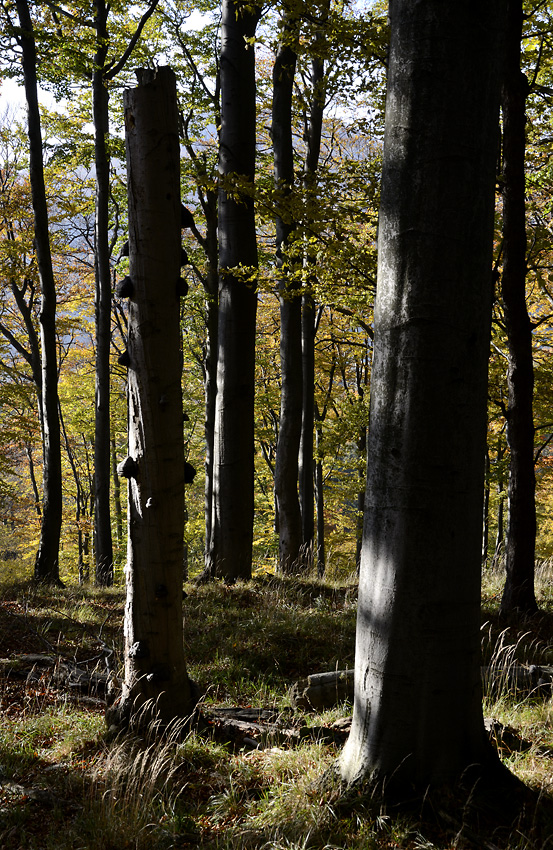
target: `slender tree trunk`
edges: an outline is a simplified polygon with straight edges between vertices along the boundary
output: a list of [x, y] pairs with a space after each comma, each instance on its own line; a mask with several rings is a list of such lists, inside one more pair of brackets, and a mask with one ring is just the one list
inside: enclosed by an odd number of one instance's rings
[[317, 542], [315, 559], [317, 570], [317, 574], [320, 578], [324, 575], [326, 564], [325, 529], [324, 502], [324, 482], [322, 448], [322, 421], [317, 415], [315, 426], [316, 457], [315, 468], [315, 485], [317, 529], [316, 542]]
[[[359, 575], [360, 569], [362, 545], [364, 504], [366, 476], [367, 428], [365, 424], [359, 429], [357, 440], [359, 490], [357, 495], [356, 526], [356, 570]], [[369, 380], [368, 376], [369, 364], [369, 350], [367, 346], [367, 352], [361, 363], [356, 368], [356, 386], [359, 400], [364, 400]]]
[[115, 436], [112, 432], [110, 439], [113, 486], [114, 514], [116, 534], [116, 543], [119, 553], [121, 548], [123, 539], [123, 520], [121, 500], [121, 492], [120, 479], [117, 470], [117, 460]]
[[33, 26], [30, 15], [27, 0], [17, 0], [16, 5], [21, 28], [18, 39], [20, 45], [27, 107], [30, 160], [30, 177], [34, 215], [35, 244], [41, 287], [42, 302], [39, 319], [42, 362], [41, 396], [42, 408], [42, 431], [44, 462], [43, 469], [43, 508], [40, 541], [35, 563], [34, 576], [36, 581], [48, 583], [59, 583], [59, 546], [61, 530], [62, 514], [61, 444], [58, 414], [58, 374], [56, 328], [56, 294], [49, 240], [48, 216], [44, 176], [40, 116], [38, 101], [36, 72], [37, 60]]
[[110, 509], [111, 458], [110, 453], [110, 370], [111, 324], [111, 283], [109, 237], [109, 174], [110, 160], [107, 148], [109, 132], [109, 96], [104, 71], [108, 46], [107, 18], [109, 13], [103, 0], [95, 0], [95, 23], [97, 48], [92, 79], [93, 116], [95, 136], [96, 206], [95, 229], [95, 280], [96, 286], [95, 309], [96, 344], [95, 432], [94, 453], [95, 484], [94, 522], [96, 567], [96, 584], [109, 587], [113, 582], [113, 550]]
[[[314, 501], [313, 497], [314, 475], [313, 441], [314, 431], [315, 332], [315, 305], [311, 289], [314, 275], [310, 269], [315, 265], [315, 260], [308, 248], [305, 261], [307, 267], [306, 286], [302, 299], [302, 366], [303, 378], [302, 425], [300, 447], [299, 474], [300, 501], [302, 521], [302, 546], [305, 552], [312, 552], [314, 532]], [[324, 61], [316, 55], [311, 62], [312, 76], [312, 97], [307, 136], [307, 150], [305, 166], [305, 188], [307, 196], [308, 216], [316, 217], [316, 173], [319, 163], [325, 95], [325, 78]], [[317, 45], [322, 35], [315, 40]]]
[[505, 541], [504, 519], [505, 498], [502, 479], [498, 484], [498, 490], [499, 496], [497, 516], [497, 530], [494, 551], [494, 555], [492, 560], [492, 564], [495, 568], [499, 565], [501, 557], [503, 553]]
[[502, 298], [509, 353], [507, 427], [507, 440], [510, 452], [510, 463], [508, 493], [508, 526], [506, 540], [506, 580], [501, 605], [501, 615], [517, 612], [528, 615], [538, 611], [534, 589], [535, 543], [536, 531], [534, 449], [532, 329], [526, 305], [526, 223], [525, 200], [525, 110], [528, 82], [520, 67], [523, 12], [521, 0], [509, 0], [506, 54], [506, 70], [502, 96], [504, 177]]
[[500, 764], [486, 737], [483, 723], [480, 678], [480, 587], [483, 475], [487, 413], [487, 371], [491, 314], [492, 246], [500, 73], [497, 31], [504, 19], [504, 3], [490, 0], [479, 4], [476, 28], [473, 2], [393, 0], [390, 6], [391, 36], [379, 232], [378, 276], [368, 444], [367, 488], [357, 627], [354, 712], [351, 732], [340, 760], [343, 781], [351, 785], [369, 778], [390, 793], [425, 792], [429, 786], [454, 784], [470, 766], [474, 779]]
[[124, 629], [125, 677], [121, 701], [110, 714], [110, 720], [122, 726], [141, 711], [145, 720], [157, 715], [164, 722], [187, 716], [192, 707], [192, 693], [186, 670], [183, 647], [182, 594], [184, 484], [184, 448], [181, 379], [181, 341], [178, 284], [180, 264], [180, 188], [178, 122], [175, 76], [168, 67], [142, 72], [140, 87], [124, 92], [127, 158], [129, 218], [130, 273], [133, 289], [129, 305], [128, 344], [129, 456], [120, 466], [120, 473], [129, 478], [128, 517], [127, 598]]
[[38, 517], [42, 516], [41, 504], [39, 491], [35, 473], [34, 460], [31, 446], [26, 443], [25, 450], [28, 461], [29, 473], [34, 499], [35, 510]]
[[218, 247], [217, 228], [218, 224], [217, 199], [216, 194], [212, 192], [207, 195], [206, 206], [206, 234], [205, 241], [208, 266], [206, 277], [206, 285], [207, 335], [204, 361], [205, 375], [204, 381], [205, 399], [205, 440], [206, 448], [205, 471], [205, 569], [209, 572], [212, 544], [214, 452], [215, 418], [217, 386], [217, 350], [219, 310], [218, 287]]
[[294, 186], [294, 167], [292, 129], [292, 97], [297, 53], [286, 43], [291, 34], [291, 22], [287, 19], [283, 27], [284, 41], [279, 48], [273, 70], [272, 136], [274, 153], [274, 167], [278, 209], [276, 220], [276, 266], [279, 279], [280, 318], [281, 322], [280, 336], [281, 388], [280, 423], [275, 465], [275, 496], [278, 519], [279, 549], [279, 569], [284, 572], [291, 572], [299, 568], [302, 542], [302, 528], [298, 489], [298, 464], [301, 435], [303, 386], [301, 364], [302, 360], [301, 333], [301, 294], [293, 274], [294, 259], [291, 255], [290, 237], [295, 227], [291, 217], [289, 201]]
[[306, 553], [313, 552], [314, 532], [314, 455], [313, 451], [314, 433], [314, 393], [315, 371], [314, 359], [315, 343], [315, 309], [314, 300], [310, 291], [304, 291], [302, 298], [301, 330], [302, 370], [303, 383], [302, 390], [302, 420], [299, 459], [299, 487], [302, 529], [302, 546]]
[[[365, 475], [363, 469], [359, 468], [358, 475], [360, 488], [357, 495], [356, 516], [356, 553], [355, 558], [357, 571], [359, 574], [361, 561], [362, 544], [363, 522], [365, 494], [365, 490], [363, 486], [365, 483]], [[367, 430], [364, 426], [359, 432], [357, 442], [358, 457], [366, 460], [367, 438]]]
[[220, 75], [221, 85], [221, 122], [219, 164], [220, 175], [219, 210], [219, 244], [220, 256], [217, 391], [215, 420], [212, 542], [209, 569], [229, 582], [251, 577], [254, 506], [254, 408], [255, 340], [257, 300], [257, 249], [253, 197], [233, 184], [235, 177], [253, 185], [255, 166], [256, 112], [255, 55], [251, 40], [254, 36], [259, 13], [257, 7], [245, 7], [234, 0], [222, 0]]
[[483, 515], [482, 551], [482, 565], [486, 566], [488, 562], [489, 550], [489, 519], [490, 497], [490, 461], [489, 450], [486, 448], [485, 461], [484, 492]]

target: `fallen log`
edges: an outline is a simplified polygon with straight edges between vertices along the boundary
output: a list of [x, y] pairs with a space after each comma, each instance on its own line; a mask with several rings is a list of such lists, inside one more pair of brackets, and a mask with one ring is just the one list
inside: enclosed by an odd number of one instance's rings
[[113, 675], [100, 672], [96, 669], [89, 671], [81, 668], [78, 664], [60, 656], [53, 656], [45, 654], [24, 654], [14, 656], [9, 659], [0, 659], [0, 674], [7, 677], [12, 676], [23, 678], [29, 683], [35, 682], [47, 678], [51, 685], [98, 698], [106, 698], [110, 689]]
[[307, 678], [294, 683], [288, 693], [291, 703], [294, 708], [306, 711], [312, 710], [319, 711], [332, 707], [340, 703], [353, 700], [354, 688], [354, 670], [343, 670], [321, 673], [311, 674]]
[[[288, 692], [293, 708], [306, 711], [321, 711], [332, 707], [343, 702], [352, 702], [354, 694], [354, 670], [342, 670], [313, 674], [293, 684]], [[492, 696], [502, 691], [540, 696], [544, 698], [551, 697], [553, 684], [553, 666], [525, 665], [510, 665], [504, 668], [492, 664], [481, 668], [483, 690], [486, 695]]]
[[202, 720], [207, 721], [210, 732], [217, 741], [242, 749], [264, 749], [276, 746], [296, 746], [301, 743], [307, 741], [338, 745], [343, 744], [348, 735], [351, 719], [337, 721], [329, 726], [321, 726], [291, 725], [292, 717], [288, 714], [278, 713], [268, 709], [219, 708], [202, 706]]

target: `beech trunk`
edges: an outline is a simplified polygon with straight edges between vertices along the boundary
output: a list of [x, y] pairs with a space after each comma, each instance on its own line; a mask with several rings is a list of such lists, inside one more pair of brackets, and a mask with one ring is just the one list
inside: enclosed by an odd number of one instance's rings
[[353, 725], [340, 762], [343, 779], [349, 784], [371, 779], [392, 791], [455, 783], [471, 765], [477, 775], [500, 764], [487, 741], [483, 723], [480, 677], [480, 583], [483, 481], [487, 410], [487, 371], [491, 314], [492, 244], [500, 79], [499, 28], [504, 20], [505, 5], [501, 0], [486, 0], [479, 5], [476, 27], [473, 2], [393, 0], [390, 5], [391, 37], [379, 234], [379, 249], [364, 529], [358, 608]]
[[[313, 450], [315, 419], [314, 397], [315, 375], [315, 305], [312, 293], [315, 260], [308, 248], [305, 256], [306, 272], [306, 286], [302, 299], [301, 333], [303, 386], [302, 417], [299, 468], [299, 483], [302, 526], [302, 545], [305, 552], [313, 554], [314, 528], [314, 484], [315, 466]], [[324, 61], [317, 56], [312, 59], [311, 68], [312, 98], [307, 130], [307, 150], [305, 164], [305, 188], [307, 196], [309, 215], [315, 216], [316, 195], [315, 178], [319, 163], [325, 95], [325, 80]], [[320, 46], [322, 36], [318, 34], [316, 41], [316, 48]]]
[[95, 213], [95, 328], [96, 332], [94, 478], [95, 487], [94, 502], [94, 524], [96, 571], [95, 577], [97, 585], [108, 586], [113, 583], [113, 549], [110, 508], [111, 459], [110, 446], [110, 368], [111, 326], [111, 280], [109, 238], [109, 156], [107, 148], [109, 129], [108, 99], [109, 95], [104, 73], [108, 43], [107, 24], [108, 10], [103, 0], [95, 0], [95, 21], [97, 48], [92, 79], [93, 115], [95, 135], [96, 204]]
[[181, 379], [181, 344], [178, 284], [180, 272], [180, 191], [178, 121], [175, 76], [168, 67], [142, 73], [142, 86], [124, 92], [128, 184], [130, 272], [133, 290], [129, 301], [128, 350], [129, 457], [118, 468], [128, 479], [128, 552], [126, 568], [127, 596], [124, 627], [125, 677], [121, 702], [118, 708], [121, 721], [142, 709], [147, 719], [154, 715], [165, 721], [184, 716], [192, 709], [191, 689], [187, 674], [183, 650], [182, 583], [184, 511], [184, 448]]
[[510, 453], [508, 495], [508, 520], [505, 551], [506, 580], [501, 603], [501, 615], [516, 612], [529, 615], [538, 611], [534, 588], [536, 521], [534, 454], [532, 327], [526, 304], [526, 245], [525, 170], [525, 112], [528, 82], [520, 67], [523, 12], [521, 0], [509, 0], [506, 51], [506, 69], [502, 95], [504, 180], [502, 297], [509, 355], [508, 373], [507, 440]]
[[217, 391], [215, 417], [213, 491], [213, 515], [208, 572], [222, 577], [228, 582], [251, 578], [254, 506], [254, 404], [255, 342], [257, 299], [257, 250], [254, 206], [252, 192], [255, 167], [256, 119], [255, 53], [252, 42], [260, 10], [230, 0], [224, 0], [222, 8], [220, 68], [221, 98], [221, 121], [219, 163], [220, 184], [219, 199], [219, 285]]
[[30, 161], [30, 178], [34, 216], [35, 244], [41, 287], [42, 304], [39, 317], [41, 353], [41, 419], [43, 450], [43, 498], [41, 532], [34, 572], [35, 580], [47, 583], [59, 583], [59, 550], [62, 515], [61, 444], [58, 411], [58, 372], [56, 326], [56, 292], [50, 248], [48, 215], [44, 175], [41, 126], [38, 101], [36, 68], [37, 60], [33, 26], [27, 0], [17, 0], [16, 6], [21, 28], [19, 39], [27, 105], [28, 130]]
[[302, 401], [301, 294], [298, 281], [293, 276], [294, 259], [291, 253], [290, 237], [294, 230], [288, 202], [294, 186], [294, 167], [292, 129], [292, 97], [297, 54], [286, 42], [290, 37], [291, 23], [287, 19], [283, 28], [285, 40], [280, 46], [275, 61], [273, 73], [272, 135], [274, 155], [274, 170], [279, 213], [276, 218], [276, 267], [279, 280], [281, 391], [279, 434], [276, 453], [274, 481], [279, 540], [279, 569], [284, 572], [291, 572], [299, 568], [302, 542], [302, 526], [298, 491], [299, 455], [302, 419]]

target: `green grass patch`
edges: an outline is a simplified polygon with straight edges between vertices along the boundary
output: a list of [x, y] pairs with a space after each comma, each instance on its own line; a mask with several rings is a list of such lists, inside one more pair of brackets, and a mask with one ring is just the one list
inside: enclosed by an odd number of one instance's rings
[[[553, 775], [553, 703], [513, 688], [508, 679], [486, 695], [484, 712], [509, 727], [523, 748], [501, 751], [505, 764], [533, 790], [539, 802], [510, 833], [484, 821], [481, 836], [468, 828], [462, 833], [444, 820], [437, 807], [400, 812], [383, 808], [377, 800], [359, 800], [355, 806], [344, 807], [331, 782], [319, 781], [326, 771], [328, 778], [340, 749], [335, 745], [304, 740], [292, 746], [279, 739], [260, 750], [239, 749], [177, 728], [162, 738], [148, 742], [130, 740], [107, 742], [102, 710], [77, 705], [48, 681], [29, 684], [6, 675], [1, 684], [0, 769], [0, 846], [6, 850], [97, 850], [204, 847], [261, 850], [392, 850], [449, 850], [480, 846], [526, 850], [542, 850], [545, 835], [553, 834], [551, 810]], [[336, 582], [276, 577], [260, 572], [252, 581], [228, 587], [219, 582], [199, 587], [188, 583], [184, 609], [186, 653], [191, 674], [205, 693], [204, 706], [268, 707], [297, 726], [328, 726], [352, 712], [347, 702], [320, 713], [293, 711], [288, 692], [292, 683], [310, 673], [353, 667], [356, 605], [355, 581]], [[85, 588], [45, 589], [26, 582], [12, 582], [0, 588], [0, 658], [27, 652], [57, 653], [87, 663], [108, 646], [115, 669], [121, 671], [124, 594], [120, 587], [107, 590]], [[507, 669], [515, 665], [553, 663], [553, 569], [543, 563], [538, 572], [541, 614], [530, 621], [499, 622], [501, 575], [484, 575], [483, 662]], [[462, 813], [465, 800], [447, 802]]]

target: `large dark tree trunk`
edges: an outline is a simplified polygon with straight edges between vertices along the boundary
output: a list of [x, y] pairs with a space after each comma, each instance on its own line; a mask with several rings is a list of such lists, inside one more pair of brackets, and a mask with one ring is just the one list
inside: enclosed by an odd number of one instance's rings
[[184, 448], [181, 379], [181, 341], [178, 285], [180, 264], [180, 191], [178, 123], [175, 76], [168, 67], [142, 73], [142, 86], [125, 92], [129, 221], [130, 272], [133, 288], [129, 305], [128, 344], [129, 456], [120, 466], [120, 473], [129, 478], [128, 515], [127, 602], [125, 612], [125, 678], [121, 700], [110, 716], [121, 724], [140, 711], [165, 721], [186, 716], [192, 707], [192, 693], [186, 670], [183, 647], [182, 592], [184, 484]]
[[472, 765], [475, 775], [499, 765], [483, 728], [480, 676], [480, 587], [483, 475], [487, 413], [487, 371], [491, 314], [492, 244], [500, 77], [497, 29], [505, 19], [502, 0], [479, 3], [476, 27], [473, 2], [395, 0], [390, 4], [391, 38], [379, 234], [378, 274], [367, 465], [367, 486], [358, 614], [353, 725], [340, 762], [343, 781], [353, 783], [371, 778], [390, 792], [453, 783]]
[[302, 394], [301, 295], [298, 281], [293, 275], [294, 258], [291, 254], [290, 237], [295, 228], [291, 213], [289, 201], [294, 185], [294, 167], [292, 129], [292, 96], [297, 54], [288, 43], [291, 36], [291, 23], [288, 19], [283, 26], [284, 41], [278, 49], [273, 71], [272, 133], [277, 204], [276, 231], [276, 267], [279, 280], [281, 389], [280, 420], [275, 466], [275, 495], [278, 518], [279, 550], [279, 566], [281, 571], [290, 572], [299, 568], [302, 539], [301, 513], [298, 492], [298, 465], [302, 420]]
[[251, 40], [255, 33], [259, 10], [231, 0], [224, 0], [222, 8], [220, 69], [221, 97], [219, 224], [220, 275], [219, 290], [217, 388], [214, 446], [213, 516], [209, 571], [231, 582], [239, 578], [248, 579], [251, 575], [254, 504], [254, 407], [255, 339], [257, 300], [257, 248], [253, 197], [237, 185], [237, 180], [253, 185], [255, 167], [256, 111], [255, 56]]
[[17, 0], [16, 4], [21, 30], [17, 36], [21, 51], [27, 109], [30, 158], [30, 177], [34, 215], [35, 245], [41, 286], [42, 304], [39, 318], [42, 364], [41, 395], [41, 417], [44, 461], [43, 470], [43, 503], [40, 541], [35, 563], [34, 577], [38, 582], [59, 583], [59, 549], [62, 515], [61, 443], [58, 415], [58, 374], [56, 328], [56, 294], [49, 240], [48, 218], [43, 163], [41, 127], [37, 91], [37, 60], [33, 26], [26, 0]]
[[507, 440], [510, 452], [508, 496], [508, 524], [506, 540], [506, 580], [501, 605], [501, 615], [512, 613], [533, 614], [538, 610], [534, 589], [534, 572], [536, 525], [534, 453], [532, 328], [526, 305], [526, 224], [525, 201], [525, 110], [528, 82], [520, 67], [520, 49], [522, 34], [523, 13], [521, 0], [509, 0], [506, 52], [506, 69], [502, 99], [503, 121], [503, 177], [504, 181], [502, 297], [509, 352], [507, 426]]
[[103, 0], [95, 0], [95, 20], [97, 51], [95, 56], [92, 80], [93, 116], [95, 136], [96, 206], [95, 229], [95, 276], [96, 286], [95, 309], [96, 345], [95, 432], [94, 453], [95, 485], [94, 523], [96, 568], [96, 584], [109, 587], [113, 582], [113, 550], [110, 509], [111, 458], [110, 453], [110, 365], [111, 329], [111, 283], [109, 233], [109, 157], [107, 146], [109, 133], [108, 88], [104, 73], [108, 43], [107, 23], [108, 11]]

